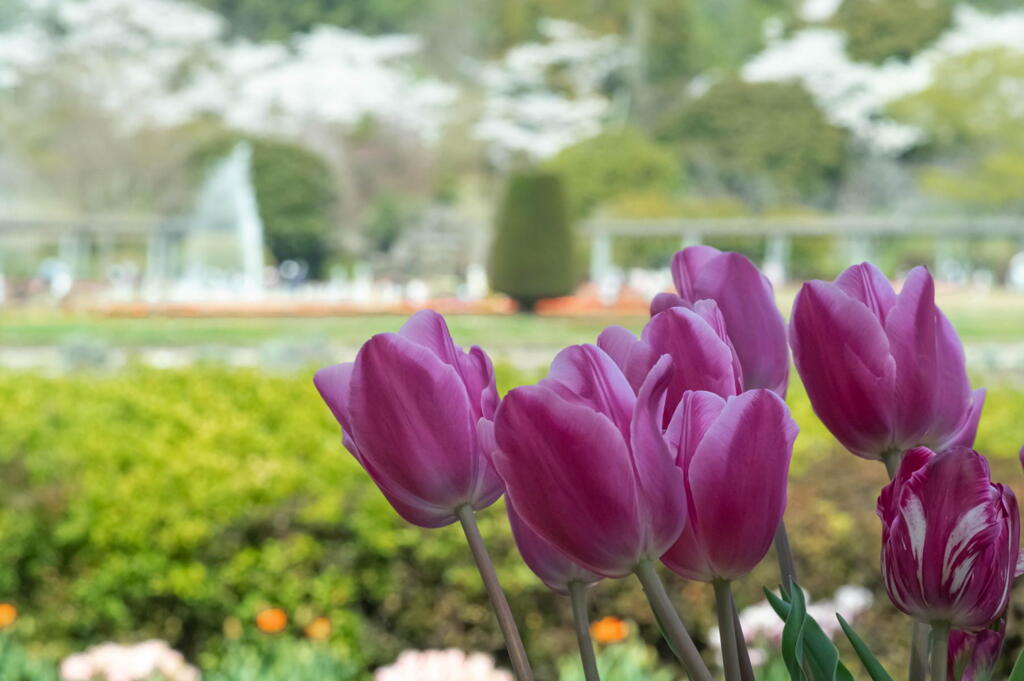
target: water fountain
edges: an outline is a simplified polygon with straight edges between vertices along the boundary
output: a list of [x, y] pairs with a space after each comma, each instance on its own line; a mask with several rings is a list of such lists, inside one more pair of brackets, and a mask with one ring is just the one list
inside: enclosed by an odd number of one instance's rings
[[182, 247], [183, 271], [173, 290], [173, 298], [185, 300], [192, 299], [231, 298], [254, 299], [264, 294], [264, 260], [263, 227], [259, 214], [251, 174], [252, 148], [247, 142], [240, 142], [234, 146], [230, 153], [212, 167], [199, 191], [195, 206], [193, 225], [185, 237]]

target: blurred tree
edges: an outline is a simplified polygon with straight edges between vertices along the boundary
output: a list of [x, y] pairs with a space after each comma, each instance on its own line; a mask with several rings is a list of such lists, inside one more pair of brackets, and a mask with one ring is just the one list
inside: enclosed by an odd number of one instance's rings
[[693, 168], [695, 180], [702, 182], [707, 190], [724, 189], [739, 196], [753, 208], [760, 209], [769, 204], [790, 201], [822, 202], [833, 188], [843, 168], [846, 146], [845, 132], [829, 122], [806, 90], [798, 83], [748, 83], [734, 79], [719, 82], [668, 119], [663, 128], [663, 138], [681, 145], [685, 157]]
[[538, 300], [571, 294], [575, 282], [573, 262], [573, 238], [563, 184], [559, 176], [551, 172], [531, 171], [514, 174], [509, 179], [506, 193], [498, 214], [495, 238], [492, 247], [488, 271], [492, 288], [510, 296], [518, 303], [522, 311], [531, 312]]
[[430, 3], [417, 0], [290, 0], [283, 2], [276, 0], [194, 0], [220, 13], [227, 19], [230, 34], [259, 39], [285, 40], [295, 33], [307, 31], [318, 24], [331, 24], [372, 34], [401, 31], [415, 18], [422, 6]]
[[[267, 138], [249, 138], [253, 148], [252, 173], [260, 215], [263, 222], [266, 245], [278, 262], [288, 259], [301, 260], [309, 266], [309, 275], [314, 278], [323, 277], [325, 264], [330, 253], [330, 238], [333, 224], [332, 215], [337, 196], [329, 167], [319, 155], [293, 143]], [[224, 156], [240, 138], [233, 135], [227, 135], [197, 151], [192, 159], [196, 168], [205, 169]]]
[[636, 129], [628, 128], [622, 130], [607, 132], [576, 144], [563, 150], [547, 164], [548, 168], [560, 174], [564, 179], [571, 210], [575, 217], [586, 216], [601, 204], [624, 194], [643, 191], [669, 194], [678, 191], [682, 182], [682, 173], [672, 153]]
[[948, 0], [844, 0], [833, 18], [836, 26], [847, 35], [846, 48], [851, 58], [860, 61], [881, 62], [890, 58], [906, 60], [938, 38], [952, 24], [952, 2]]
[[892, 103], [887, 112], [897, 120], [919, 127], [923, 134], [922, 143], [913, 156], [922, 166], [921, 180], [924, 188], [938, 196], [971, 204], [978, 208], [1001, 210], [1024, 207], [1024, 110], [1020, 105], [1024, 91], [1024, 53], [1006, 48], [977, 51], [949, 58], [938, 66], [933, 84], [927, 89]]

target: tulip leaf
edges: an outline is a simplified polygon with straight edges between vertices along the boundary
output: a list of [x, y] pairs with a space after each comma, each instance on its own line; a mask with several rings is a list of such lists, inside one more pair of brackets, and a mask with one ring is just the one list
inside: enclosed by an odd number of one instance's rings
[[[839, 658], [839, 653], [833, 642], [816, 621], [813, 617], [807, 616], [804, 624], [803, 641], [804, 655], [808, 662], [808, 667], [814, 681], [854, 681], [852, 674]], [[766, 589], [765, 593], [769, 603], [782, 620], [786, 620], [791, 610], [789, 602]]]
[[804, 681], [805, 677], [803, 667], [804, 662], [803, 643], [805, 624], [807, 618], [804, 597], [801, 589], [794, 583], [790, 593], [789, 611], [785, 619], [782, 638], [782, 654], [792, 681]]
[[1008, 681], [1024, 681], [1024, 650], [1019, 654], [1010, 674]]
[[[837, 617], [843, 630], [870, 677], [874, 681], [893, 681], [892, 678], [877, 659], [871, 652], [866, 644], [859, 636], [842, 616], [837, 614]], [[1023, 679], [1012, 681], [1024, 681]]]

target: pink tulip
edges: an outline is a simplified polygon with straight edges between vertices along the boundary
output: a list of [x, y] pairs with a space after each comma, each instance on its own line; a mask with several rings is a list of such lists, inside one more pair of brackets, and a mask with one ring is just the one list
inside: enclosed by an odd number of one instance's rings
[[678, 539], [661, 558], [668, 567], [685, 578], [707, 582], [736, 579], [750, 572], [763, 558], [771, 546], [786, 507], [788, 468], [798, 428], [781, 398], [771, 390], [758, 389], [725, 399], [708, 392], [687, 392], [676, 410], [666, 435], [683, 476], [688, 504], [688, 523]]
[[675, 306], [693, 307], [699, 300], [715, 300], [722, 313], [727, 331], [742, 367], [742, 389], [768, 388], [785, 397], [789, 371], [789, 359], [784, 321], [776, 305], [771, 283], [747, 257], [735, 252], [723, 252], [708, 246], [693, 246], [676, 253], [671, 264], [677, 294], [666, 293], [656, 296], [651, 305], [652, 316]]
[[960, 446], [937, 454], [924, 447], [908, 450], [892, 482], [883, 489], [876, 508], [883, 524], [882, 573], [891, 600], [900, 610], [922, 622], [943, 624], [971, 632], [986, 627], [1005, 611], [1020, 549], [1020, 530], [1017, 503], [1011, 489], [991, 482], [987, 461], [975, 451]]
[[984, 629], [975, 633], [955, 630], [950, 633], [948, 651], [948, 680], [953, 681], [987, 681], [991, 677], [1000, 654], [1005, 634], [1006, 618], [1001, 618], [997, 629]]
[[665, 356], [655, 363], [636, 395], [621, 370], [604, 351], [590, 344], [566, 348], [554, 358], [548, 377], [536, 385], [516, 388], [507, 395], [496, 414], [495, 431], [498, 448], [493, 460], [506, 485], [510, 502], [527, 527], [575, 562], [598, 575], [621, 578], [631, 573], [642, 560], [656, 560], [678, 537], [686, 521], [686, 504], [681, 472], [674, 466], [660, 426], [664, 395], [671, 379], [672, 360]]
[[550, 543], [543, 539], [527, 526], [514, 510], [512, 504], [507, 504], [507, 510], [512, 533], [518, 549], [525, 563], [549, 588], [563, 595], [569, 595], [570, 584], [574, 582], [590, 585], [597, 583], [602, 577], [586, 569], [574, 562]]
[[467, 353], [454, 344], [442, 315], [428, 310], [415, 313], [397, 333], [376, 334], [362, 346], [354, 363], [337, 364], [317, 371], [313, 382], [343, 429], [343, 444], [363, 466], [397, 512], [410, 523], [425, 527], [440, 527], [456, 521], [456, 509], [466, 504], [477, 510], [492, 504], [504, 492], [502, 483], [478, 440], [477, 421], [492, 418], [499, 402], [491, 361], [483, 350], [475, 346]]
[[813, 281], [804, 284], [794, 303], [790, 335], [795, 362], [817, 415], [844, 446], [859, 457], [882, 460], [920, 444], [937, 450], [973, 444], [985, 391], [971, 391], [966, 373], [962, 347], [953, 327], [934, 303], [934, 284], [926, 268], [912, 269], [898, 295], [879, 270], [867, 262], [847, 269], [832, 283]]
[[623, 327], [613, 326], [606, 329], [599, 335], [598, 344], [618, 365], [634, 390], [638, 390], [658, 358], [667, 354], [672, 358], [673, 370], [666, 397], [663, 427], [667, 425], [685, 391], [692, 390], [706, 390], [725, 397], [736, 394], [743, 389], [742, 369], [725, 327], [725, 321], [716, 303], [709, 300], [700, 300], [692, 308], [672, 307], [654, 315], [645, 326], [639, 339]]

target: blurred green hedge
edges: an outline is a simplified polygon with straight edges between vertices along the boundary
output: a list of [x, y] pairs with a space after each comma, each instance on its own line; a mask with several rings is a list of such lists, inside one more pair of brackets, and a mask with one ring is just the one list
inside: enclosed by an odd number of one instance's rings
[[[309, 375], [280, 375], [202, 365], [181, 371], [132, 368], [110, 374], [79, 373], [57, 378], [25, 373], [0, 372], [0, 553], [0, 599], [18, 605], [17, 635], [37, 653], [57, 656], [105, 640], [166, 639], [194, 659], [218, 660], [226, 649], [225, 631], [254, 636], [253, 616], [263, 607], [280, 606], [291, 616], [287, 637], [301, 638], [305, 624], [326, 615], [334, 625], [329, 647], [339, 657], [371, 667], [391, 661], [402, 648], [454, 647], [494, 652], [501, 661], [501, 644], [476, 573], [456, 526], [427, 532], [401, 523], [341, 444], [338, 428], [313, 390]], [[878, 587], [874, 500], [885, 476], [880, 466], [842, 453], [816, 420], [797, 385], [789, 398], [803, 431], [798, 439], [787, 518], [807, 585], [817, 597], [850, 580]], [[552, 678], [557, 657], [575, 650], [564, 599], [552, 597], [516, 557], [500, 503], [481, 514], [481, 525], [543, 678]], [[999, 387], [991, 392], [978, 442], [1005, 481], [1017, 482], [1015, 455], [1024, 438], [1019, 390]], [[646, 641], [658, 641], [655, 624], [633, 579], [604, 584], [594, 592], [593, 618], [612, 614], [636, 621]], [[699, 640], [712, 622], [710, 593], [704, 585], [669, 582]], [[773, 558], [738, 587], [740, 607], [761, 600], [760, 586], [777, 582]], [[501, 389], [535, 377], [500, 368]], [[897, 621], [883, 595], [876, 607], [882, 619]], [[882, 645], [894, 646], [882, 627]]]

